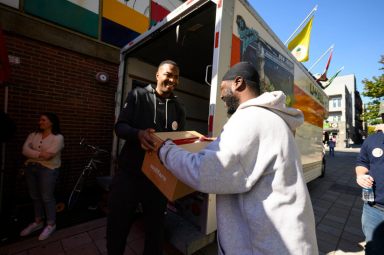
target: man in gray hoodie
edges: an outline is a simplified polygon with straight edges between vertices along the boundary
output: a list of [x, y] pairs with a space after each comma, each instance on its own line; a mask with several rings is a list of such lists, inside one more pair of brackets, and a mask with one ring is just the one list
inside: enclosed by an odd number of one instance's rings
[[260, 93], [258, 73], [252, 65], [246, 62], [242, 62], [233, 66], [224, 76], [221, 85], [221, 97], [228, 107], [228, 113], [233, 114], [225, 125], [219, 137], [198, 153], [187, 152], [170, 141], [166, 141], [158, 151], [161, 161], [176, 177], [197, 190], [207, 193], [217, 194], [216, 200], [218, 232], [217, 237], [219, 254], [234, 255], [265, 254], [286, 254], [305, 255], [318, 254], [313, 211], [308, 191], [303, 177], [300, 155], [295, 142], [294, 130], [303, 123], [303, 114], [298, 110], [285, 106], [285, 94], [280, 91]]

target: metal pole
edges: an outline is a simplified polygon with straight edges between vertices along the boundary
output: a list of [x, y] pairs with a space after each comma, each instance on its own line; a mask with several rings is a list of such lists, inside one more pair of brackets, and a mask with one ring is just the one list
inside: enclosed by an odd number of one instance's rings
[[303, 21], [301, 23], [297, 28], [286, 41], [284, 44], [285, 45], [287, 45], [288, 41], [290, 41], [290, 40], [302, 26], [312, 15], [316, 10], [317, 12], [318, 5], [316, 5]]
[[[4, 180], [5, 162], [5, 157], [6, 143], [4, 142], [2, 142], [1, 155], [1, 163], [0, 186], [0, 214], [1, 214], [3, 210], [2, 211], [3, 191]], [[4, 98], [4, 113], [7, 113], [8, 103], [8, 87], [5, 83]]]
[[328, 52], [334, 48], [334, 44], [332, 44], [317, 60], [315, 62], [308, 70], [309, 71], [325, 56]]
[[333, 81], [344, 68], [344, 66], [342, 66], [330, 79], [327, 84], [328, 85], [325, 85], [323, 89], [328, 88], [326, 87], [330, 86]]

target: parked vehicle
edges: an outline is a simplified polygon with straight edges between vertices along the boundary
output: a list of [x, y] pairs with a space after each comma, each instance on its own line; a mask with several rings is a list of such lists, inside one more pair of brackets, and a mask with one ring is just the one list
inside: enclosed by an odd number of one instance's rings
[[[116, 116], [118, 115], [128, 92], [136, 86], [141, 86], [149, 83], [156, 84], [155, 75], [158, 63], [166, 59], [172, 59], [180, 65], [180, 83], [175, 92], [185, 105], [187, 114], [187, 130], [195, 130], [208, 136], [218, 136], [227, 118], [226, 109], [220, 97], [220, 84], [222, 76], [232, 65], [240, 61], [247, 61], [253, 64], [259, 72], [263, 91], [280, 90], [286, 92], [288, 104], [303, 111], [306, 121], [296, 132], [295, 136], [302, 156], [303, 170], [306, 181], [308, 182], [322, 175], [323, 161], [322, 124], [327, 114], [328, 98], [312, 76], [302, 64], [296, 60], [292, 54], [250, 5], [244, 0], [189, 0], [170, 13], [160, 22], [122, 48], [118, 89], [116, 97]], [[186, 248], [182, 251], [188, 255], [212, 239], [212, 235], [216, 229], [215, 204], [215, 195], [198, 193], [182, 199], [178, 203], [182, 216], [186, 221], [193, 222], [202, 235], [209, 238], [197, 243], [194, 247]], [[115, 137], [113, 155], [117, 156], [122, 143]], [[174, 238], [180, 243], [181, 234], [175, 229], [179, 234]], [[175, 228], [183, 224], [174, 224]]]

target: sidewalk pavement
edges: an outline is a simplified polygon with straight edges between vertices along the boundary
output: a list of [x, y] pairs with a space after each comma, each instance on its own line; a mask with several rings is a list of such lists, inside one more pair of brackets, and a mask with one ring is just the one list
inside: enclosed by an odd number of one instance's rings
[[[364, 238], [361, 228], [361, 211], [362, 207], [361, 190], [355, 182], [354, 165], [359, 148], [350, 148], [342, 149], [336, 148], [335, 157], [326, 156], [327, 160], [327, 167], [325, 177], [317, 179], [309, 183], [308, 187], [311, 197], [315, 214], [317, 235], [320, 254], [335, 255], [351, 254], [358, 255], [364, 255], [362, 246]], [[7, 246], [0, 247], [0, 255], [65, 255], [87, 255], [106, 254], [105, 228], [106, 219], [100, 219], [57, 231], [48, 239], [44, 241], [38, 241], [36, 235]], [[143, 230], [143, 222], [139, 220], [135, 223], [127, 241], [127, 247], [125, 255], [135, 255], [142, 254], [144, 237]], [[218, 254], [215, 242], [193, 254], [195, 255], [209, 255]], [[167, 243], [165, 249], [165, 255], [180, 255], [181, 253]]]
[[356, 158], [360, 149], [358, 148], [335, 148], [335, 157], [329, 157], [328, 151], [326, 156], [327, 164], [325, 177], [317, 179], [309, 183], [308, 186], [315, 214], [317, 235], [319, 249], [321, 254], [335, 255], [348, 254], [363, 255], [364, 236], [361, 227], [361, 215], [363, 203], [361, 199], [361, 188], [356, 184], [355, 169]]

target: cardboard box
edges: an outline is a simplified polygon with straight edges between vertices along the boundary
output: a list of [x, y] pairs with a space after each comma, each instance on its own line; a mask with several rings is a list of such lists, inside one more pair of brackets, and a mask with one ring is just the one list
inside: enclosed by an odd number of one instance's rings
[[[142, 166], [142, 170], [147, 177], [152, 181], [167, 198], [172, 201], [194, 192], [194, 190], [179, 180], [169, 171], [165, 167], [160, 161], [156, 152], [147, 152]], [[176, 132], [158, 132], [153, 134], [156, 141], [156, 149], [167, 139], [171, 139], [177, 145], [191, 152], [196, 152], [206, 147], [210, 141], [199, 141], [199, 139], [202, 135], [194, 131], [180, 131]]]

